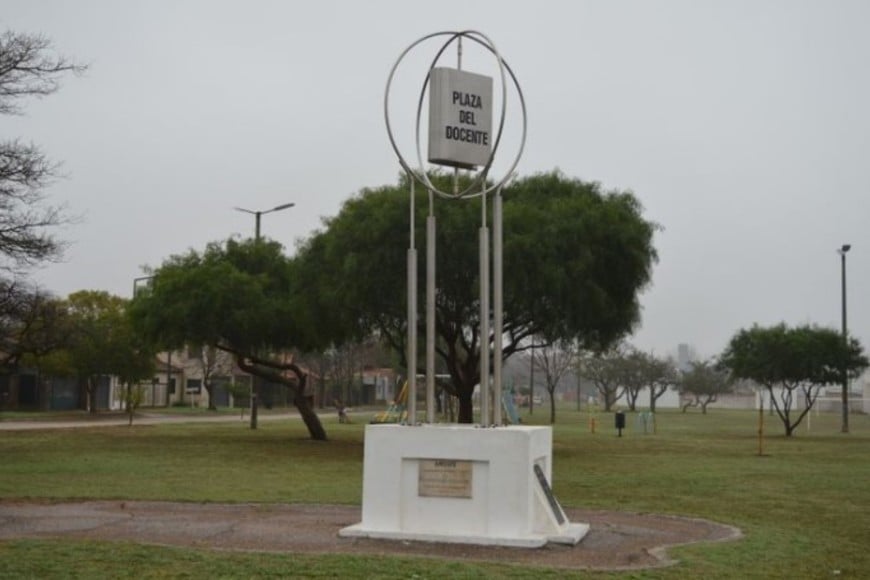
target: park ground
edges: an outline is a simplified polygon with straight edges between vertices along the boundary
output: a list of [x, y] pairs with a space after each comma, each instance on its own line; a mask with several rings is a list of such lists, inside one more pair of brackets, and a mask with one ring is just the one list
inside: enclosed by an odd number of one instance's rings
[[[277, 523], [267, 535], [284, 543], [273, 550], [224, 537], [227, 545], [200, 542], [152, 541], [143, 533], [113, 533], [110, 540], [97, 534], [17, 534], [0, 539], [0, 577], [303, 577], [390, 578], [534, 577], [717, 578], [858, 578], [870, 576], [870, 458], [870, 418], [853, 414], [851, 434], [840, 434], [838, 415], [814, 414], [810, 425], [802, 425], [794, 438], [784, 438], [777, 418], [767, 416], [764, 455], [758, 456], [756, 413], [712, 409], [709, 414], [660, 412], [657, 433], [646, 432], [629, 414], [628, 431], [619, 439], [611, 427], [612, 416], [600, 414], [597, 433], [590, 433], [588, 414], [561, 407], [554, 430], [554, 490], [573, 520], [591, 522], [593, 533], [578, 548], [536, 550], [519, 559], [502, 552], [490, 556], [451, 546], [440, 552], [400, 543], [397, 550], [374, 542], [326, 554], [310, 547], [322, 527], [327, 542], [340, 542], [329, 530], [354, 521], [361, 501], [363, 431], [369, 415], [357, 412], [351, 425], [338, 424], [334, 417], [324, 417], [331, 441], [308, 441], [302, 423], [288, 416], [264, 421], [256, 432], [229, 414], [226, 421], [187, 422], [177, 419], [128, 427], [94, 423], [79, 429], [3, 430], [0, 434], [0, 512], [6, 522], [27, 509], [55, 515], [69, 509], [95, 513], [128, 510], [147, 524], [147, 508], [172, 512], [193, 530], [196, 522], [208, 522], [215, 512], [247, 514], [247, 521]], [[622, 541], [659, 521], [687, 527], [692, 522], [709, 527], [698, 543], [658, 550], [644, 546], [649, 562], [627, 554], [617, 571], [604, 562], [570, 563], [564, 559], [569, 550], [595, 551], [603, 541]], [[688, 540], [674, 536], [657, 538], [652, 544], [681, 544]], [[538, 409], [525, 422], [543, 424], [548, 416]], [[303, 524], [280, 523], [282, 517], [300, 517]], [[0, 415], [3, 427], [10, 425], [9, 414]], [[743, 532], [736, 540], [728, 530]]]

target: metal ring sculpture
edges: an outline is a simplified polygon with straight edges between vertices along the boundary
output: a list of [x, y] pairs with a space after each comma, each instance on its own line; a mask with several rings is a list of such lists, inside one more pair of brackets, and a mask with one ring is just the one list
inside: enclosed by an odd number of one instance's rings
[[[487, 36], [480, 32], [472, 30], [463, 31], [445, 31], [429, 34], [419, 39], [407, 47], [401, 54], [391, 69], [387, 82], [384, 100], [384, 111], [386, 126], [390, 142], [403, 168], [430, 191], [444, 198], [460, 199], [487, 195], [503, 186], [511, 177], [523, 153], [527, 130], [527, 120], [524, 96], [514, 73]], [[454, 42], [462, 38], [467, 38], [484, 47], [496, 57], [501, 77], [502, 93], [501, 111], [497, 134], [488, 160], [468, 187], [455, 194], [442, 191], [432, 183], [425, 170], [420, 142], [420, 125], [423, 103], [428, 86], [431, 72], [446, 49]], [[435, 56], [423, 82], [418, 103], [416, 119], [416, 144], [419, 173], [412, 170], [401, 153], [394, 138], [389, 115], [389, 97], [393, 78], [400, 64], [407, 54], [422, 42], [440, 36], [450, 36]], [[489, 187], [477, 190], [481, 184], [485, 185], [485, 180], [493, 161], [501, 140], [505, 119], [507, 95], [507, 87], [505, 69], [510, 76], [518, 94], [522, 111], [522, 136], [517, 154], [508, 170], [502, 178]]]

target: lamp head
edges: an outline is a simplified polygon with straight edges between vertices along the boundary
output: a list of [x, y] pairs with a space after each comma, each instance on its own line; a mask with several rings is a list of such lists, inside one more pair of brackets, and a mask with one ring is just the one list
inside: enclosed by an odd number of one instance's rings
[[839, 251], [840, 251], [840, 253], [844, 254], [850, 250], [851, 246], [850, 244], [844, 244]]

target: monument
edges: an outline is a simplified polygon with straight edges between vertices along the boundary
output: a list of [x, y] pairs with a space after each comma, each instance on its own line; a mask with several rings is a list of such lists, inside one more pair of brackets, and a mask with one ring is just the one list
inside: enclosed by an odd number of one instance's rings
[[[515, 74], [487, 36], [477, 31], [453, 31], [428, 34], [407, 47], [393, 66], [387, 82], [384, 103], [385, 121], [390, 142], [411, 185], [410, 238], [408, 253], [408, 423], [401, 425], [367, 425], [365, 435], [362, 522], [339, 530], [339, 536], [528, 547], [539, 547], [549, 542], [576, 544], [588, 533], [588, 524], [571, 523], [552, 492], [552, 428], [540, 426], [502, 426], [501, 410], [502, 388], [502, 187], [510, 179], [522, 154], [526, 133], [526, 105]], [[480, 257], [480, 336], [491, 337], [493, 367], [490, 381], [490, 340], [481, 340], [480, 395], [480, 421], [478, 425], [436, 424], [435, 419], [435, 197], [453, 202], [480, 197], [483, 217], [479, 231]], [[399, 150], [390, 121], [390, 93], [396, 71], [407, 55], [422, 43], [447, 37], [437, 52], [424, 79], [417, 106], [416, 133], [417, 170], [412, 168]], [[418, 424], [416, 407], [417, 309], [417, 254], [414, 227], [416, 183], [426, 188], [429, 202], [426, 241], [426, 422]], [[522, 134], [516, 155], [501, 179], [486, 181], [500, 144], [505, 124], [509, 76], [522, 108]], [[499, 73], [501, 103], [497, 126], [493, 132], [493, 77], [462, 70], [463, 39], [494, 57]], [[420, 132], [423, 104], [428, 93], [428, 162], [454, 168], [454, 191], [440, 191], [429, 179], [423, 159]], [[490, 306], [490, 233], [487, 224], [487, 198], [492, 196], [492, 310]], [[436, 66], [451, 44], [457, 47], [457, 67]], [[461, 169], [477, 173], [465, 189], [458, 188], [458, 173]]]

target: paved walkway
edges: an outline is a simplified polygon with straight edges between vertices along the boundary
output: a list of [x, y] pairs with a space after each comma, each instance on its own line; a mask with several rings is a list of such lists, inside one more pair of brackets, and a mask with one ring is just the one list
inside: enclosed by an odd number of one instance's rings
[[[105, 415], [98, 414], [94, 416], [84, 415], [80, 418], [55, 420], [51, 419], [5, 420], [0, 420], [0, 431], [14, 431], [29, 430], [86, 428], [117, 426], [127, 426], [129, 421], [126, 416], [117, 414]], [[190, 415], [180, 414], [161, 414], [157, 412], [144, 412], [136, 415], [134, 419], [134, 425], [151, 425], [173, 423], [249, 422], [251, 417], [247, 414], [242, 419], [239, 414]], [[258, 415], [258, 422], [266, 422], [293, 419], [300, 419], [300, 415], [294, 411], [285, 413], [262, 413]], [[322, 417], [336, 417], [336, 412], [323, 412], [317, 414]]]
[[670, 546], [701, 542], [737, 540], [742, 535], [736, 528], [700, 519], [594, 510], [565, 509], [571, 521], [590, 523], [590, 533], [576, 546], [551, 544], [539, 549], [515, 548], [338, 537], [339, 529], [360, 522], [361, 512], [359, 506], [262, 504], [215, 504], [127, 501], [101, 501], [50, 503], [34, 503], [0, 500], [0, 541], [18, 538], [63, 538], [131, 542], [210, 549], [291, 553], [384, 555], [509, 563], [531, 566], [600, 570], [639, 569], [674, 564], [665, 551]]

